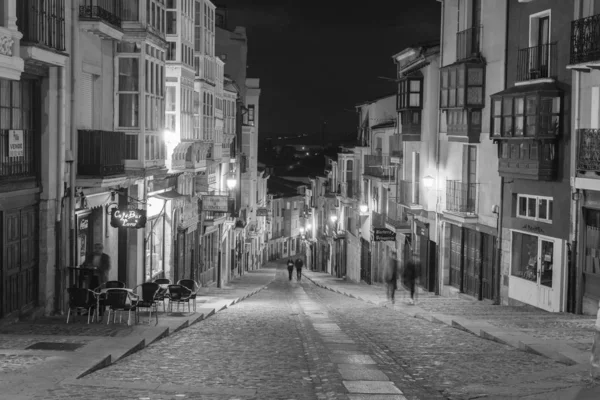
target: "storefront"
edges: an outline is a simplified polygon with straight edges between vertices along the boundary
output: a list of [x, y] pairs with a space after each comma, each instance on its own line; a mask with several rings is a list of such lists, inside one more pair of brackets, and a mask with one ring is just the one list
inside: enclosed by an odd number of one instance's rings
[[436, 243], [430, 240], [429, 235], [430, 237], [429, 225], [418, 220], [414, 220], [414, 235], [410, 236], [415, 238], [412, 242], [412, 256], [414, 257], [414, 261], [420, 266], [418, 284], [425, 290], [429, 292], [435, 292], [438, 286], [437, 281], [436, 250]]
[[564, 251], [565, 245], [564, 240], [543, 235], [541, 227], [537, 229], [526, 225], [529, 231], [511, 230], [511, 266], [509, 284], [509, 297], [524, 303], [552, 312], [558, 312], [564, 310], [564, 303], [566, 287]]
[[584, 207], [582, 211], [583, 221], [581, 246], [583, 251], [580, 251], [583, 277], [583, 303], [582, 310], [584, 314], [596, 314], [598, 310], [598, 305], [600, 301], [600, 208], [590, 208]]

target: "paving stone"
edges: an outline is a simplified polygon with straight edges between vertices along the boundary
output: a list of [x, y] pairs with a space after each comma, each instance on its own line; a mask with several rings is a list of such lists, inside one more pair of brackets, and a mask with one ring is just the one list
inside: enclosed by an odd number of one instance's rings
[[368, 381], [389, 381], [388, 377], [384, 373], [379, 370], [365, 369], [366, 368], [342, 369], [340, 367], [340, 373], [343, 379], [349, 381]]
[[375, 394], [402, 394], [402, 391], [397, 388], [392, 382], [386, 381], [342, 381], [350, 393]]
[[330, 356], [331, 361], [335, 363], [354, 364], [377, 364], [369, 355], [359, 354], [334, 354]]
[[350, 394], [348, 397], [349, 400], [404, 400], [408, 399], [405, 396], [401, 395], [384, 395], [374, 394], [376, 395], [370, 394]]

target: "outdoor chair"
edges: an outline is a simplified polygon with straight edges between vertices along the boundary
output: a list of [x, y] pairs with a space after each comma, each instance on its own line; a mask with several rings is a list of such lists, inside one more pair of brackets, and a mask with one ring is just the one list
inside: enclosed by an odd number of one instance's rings
[[177, 310], [179, 310], [179, 304], [182, 303], [184, 304], [184, 313], [185, 311], [185, 303], [189, 304], [188, 305], [188, 312], [190, 312], [190, 305], [189, 303], [190, 299], [191, 291], [184, 286], [180, 285], [169, 285], [168, 288], [169, 308], [169, 312], [172, 312], [172, 307], [173, 303], [177, 303]]
[[85, 310], [87, 311], [88, 325], [90, 322], [90, 314], [92, 317], [92, 321], [93, 323], [97, 304], [96, 299], [96, 293], [86, 288], [80, 288], [75, 287], [67, 289], [69, 297], [69, 306], [66, 324], [70, 323], [69, 322], [71, 310], [73, 310], [77, 312]]
[[96, 292], [98, 292], [102, 289], [124, 288], [126, 287], [126, 284], [123, 282], [115, 280], [111, 280], [113, 281], [108, 281], [102, 284], [93, 290]]
[[[110, 322], [110, 316], [114, 311], [114, 322], [116, 322], [116, 312], [128, 311], [128, 317], [127, 324], [130, 325], [131, 316], [131, 312], [134, 311], [134, 317], [136, 317], [137, 296], [125, 289], [120, 288], [108, 289], [104, 303], [109, 309], [108, 313], [107, 324]], [[122, 315], [119, 312], [119, 322], [121, 322]]]
[[199, 289], [201, 286], [195, 281], [191, 279], [182, 279], [176, 283], [185, 287], [190, 290], [190, 299], [191, 301], [192, 299], [194, 312], [196, 311], [196, 299], [197, 293]]
[[[158, 302], [162, 302], [163, 306], [163, 311], [164, 313], [166, 309], [165, 304], [165, 300], [168, 299], [168, 290], [166, 289], [162, 289], [162, 287], [156, 295], [156, 301]], [[160, 285], [167, 285], [172, 284], [170, 280], [166, 278], [160, 278], [153, 281], [156, 283]]]
[[160, 288], [159, 284], [152, 282], [147, 282], [137, 286], [134, 290], [138, 287], [142, 288], [141, 289], [141, 297], [136, 303], [136, 308], [139, 314], [140, 308], [144, 308], [149, 309], [149, 318], [148, 322], [149, 324], [152, 316], [152, 309], [154, 309], [156, 318], [156, 324], [158, 324], [158, 304], [156, 296]]

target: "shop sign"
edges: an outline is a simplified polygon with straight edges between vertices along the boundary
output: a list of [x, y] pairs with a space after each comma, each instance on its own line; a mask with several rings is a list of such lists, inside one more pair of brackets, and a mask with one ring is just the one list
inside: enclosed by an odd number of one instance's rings
[[79, 231], [84, 231], [88, 229], [89, 225], [89, 217], [87, 217], [79, 219]]
[[401, 161], [400, 157], [395, 156], [391, 156], [390, 159], [390, 163], [395, 164], [400, 164], [401, 162]]
[[24, 157], [24, 149], [23, 130], [9, 130], [8, 149], [8, 157]]
[[201, 203], [201, 211], [205, 211], [225, 213], [229, 212], [229, 206], [228, 208], [229, 200], [229, 196], [208, 195], [204, 195], [206, 196], [202, 196]]
[[528, 225], [530, 224], [525, 224], [522, 229], [534, 233], [540, 234], [544, 234], [544, 230], [540, 227], [534, 226]]
[[268, 216], [268, 209], [266, 208], [258, 208], [256, 214], [256, 216]]
[[396, 239], [396, 233], [386, 228], [373, 228], [373, 241], [377, 242], [382, 241], [395, 241]]
[[146, 210], [136, 209], [123, 209], [117, 208], [112, 210], [111, 217], [111, 226], [118, 228], [128, 228], [139, 229], [145, 227], [146, 223]]

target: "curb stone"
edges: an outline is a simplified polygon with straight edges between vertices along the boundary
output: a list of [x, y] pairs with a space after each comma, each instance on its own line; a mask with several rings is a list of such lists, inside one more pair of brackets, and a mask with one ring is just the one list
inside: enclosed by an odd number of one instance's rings
[[[525, 352], [545, 357], [562, 364], [570, 366], [588, 363], [588, 354], [570, 346], [564, 343], [562, 347], [567, 347], [566, 353], [547, 346], [535, 346], [531, 344], [532, 337], [523, 333], [516, 331], [507, 331], [489, 324], [489, 328], [485, 329], [469, 329], [469, 324], [472, 327], [480, 324], [485, 321], [472, 321], [445, 315], [428, 313], [422, 310], [422, 312], [399, 309], [393, 309], [401, 312], [406, 315], [428, 321], [434, 323], [443, 324], [479, 337], [484, 339], [493, 341], [510, 346]], [[378, 304], [370, 300], [366, 300], [359, 296], [354, 297], [352, 295], [315, 282], [312, 278], [305, 275], [308, 280], [317, 286], [361, 301], [376, 305]], [[383, 307], [387, 307], [384, 303]]]

